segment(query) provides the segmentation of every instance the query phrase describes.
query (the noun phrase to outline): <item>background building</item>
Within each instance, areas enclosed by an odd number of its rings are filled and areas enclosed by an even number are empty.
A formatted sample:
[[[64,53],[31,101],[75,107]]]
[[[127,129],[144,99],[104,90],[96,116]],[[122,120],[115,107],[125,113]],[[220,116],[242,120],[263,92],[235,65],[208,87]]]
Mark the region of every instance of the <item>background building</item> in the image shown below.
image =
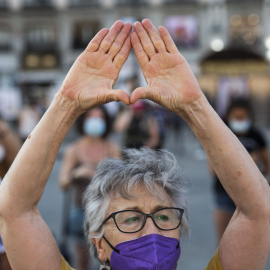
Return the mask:
[[[168,28],[181,52],[186,58],[197,76],[202,88],[215,105],[223,102],[225,97],[220,98],[220,91],[231,93],[245,93],[252,97],[257,119],[260,123],[268,124],[270,86],[268,77],[270,53],[270,0],[260,0],[254,1],[250,0],[144,0],[0,0],[0,112],[4,118],[10,121],[16,119],[20,108],[32,94],[46,105],[56,89],[58,89],[67,71],[77,57],[100,28],[108,27],[117,19],[134,22],[143,18],[150,18],[156,26],[164,25]],[[134,56],[129,58],[119,77],[118,85],[124,89],[126,80],[138,72],[141,77],[141,84],[145,83],[141,75]]]

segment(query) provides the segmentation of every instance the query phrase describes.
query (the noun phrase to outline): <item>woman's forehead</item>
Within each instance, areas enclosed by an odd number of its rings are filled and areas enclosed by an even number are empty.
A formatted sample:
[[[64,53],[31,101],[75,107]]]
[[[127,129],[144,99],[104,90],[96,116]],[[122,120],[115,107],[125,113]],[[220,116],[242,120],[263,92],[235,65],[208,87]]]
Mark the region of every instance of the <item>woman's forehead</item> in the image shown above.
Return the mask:
[[[160,187],[159,196],[156,196],[148,190],[144,184],[141,184],[134,188],[133,188],[131,193],[132,197],[127,199],[121,196],[120,192],[115,192],[111,197],[109,206],[107,212],[109,214],[117,211],[126,210],[138,210],[149,213],[158,209],[156,208],[168,207],[173,206],[172,200],[168,195],[165,190]]]

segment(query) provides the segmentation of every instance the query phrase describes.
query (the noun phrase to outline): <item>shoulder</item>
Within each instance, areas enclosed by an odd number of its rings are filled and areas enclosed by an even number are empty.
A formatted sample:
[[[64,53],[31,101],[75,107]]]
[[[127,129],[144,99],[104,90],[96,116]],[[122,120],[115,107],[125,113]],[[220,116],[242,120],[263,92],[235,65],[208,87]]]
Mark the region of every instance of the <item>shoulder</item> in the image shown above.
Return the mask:
[[[203,269],[205,270],[223,270],[223,268],[220,261],[218,249],[217,249],[214,255],[210,261],[206,268]]]

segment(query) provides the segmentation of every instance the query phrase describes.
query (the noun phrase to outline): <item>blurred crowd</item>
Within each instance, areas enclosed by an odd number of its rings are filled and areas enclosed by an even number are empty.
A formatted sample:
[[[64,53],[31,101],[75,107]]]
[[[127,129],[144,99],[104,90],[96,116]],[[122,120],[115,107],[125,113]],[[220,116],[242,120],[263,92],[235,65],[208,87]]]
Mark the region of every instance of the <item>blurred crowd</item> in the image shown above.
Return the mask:
[[[174,132],[176,139],[183,128],[183,123],[182,119],[150,101],[140,100],[130,107],[118,103],[97,107],[80,116],[74,126],[74,130],[76,134],[76,140],[70,143],[64,150],[59,178],[59,184],[63,191],[65,199],[61,242],[59,246],[63,255],[79,270],[85,270],[90,269],[90,258],[84,237],[83,227],[84,213],[82,197],[85,189],[91,181],[99,162],[105,158],[116,158],[121,159],[121,148],[134,148],[149,147],[156,150],[164,148],[164,144],[168,132]],[[226,101],[227,105],[223,119],[227,125],[239,139],[265,176],[269,179],[269,163],[267,141],[260,128],[256,124],[250,100],[247,96],[236,95]],[[26,105],[22,108],[17,122],[8,123],[0,119],[0,175],[3,179],[20,148],[47,109],[40,100],[32,96],[28,100]],[[224,189],[209,163],[209,169],[213,178],[213,194],[215,209],[213,218],[215,222],[217,239],[218,243],[228,224],[235,209],[234,203]],[[2,242],[0,248],[1,270],[11,269],[8,262]],[[74,244],[75,253],[71,257],[66,247],[70,238]],[[131,89],[135,89],[138,84],[137,77],[133,77],[127,81]],[[120,138],[120,145],[110,139],[112,134]]]

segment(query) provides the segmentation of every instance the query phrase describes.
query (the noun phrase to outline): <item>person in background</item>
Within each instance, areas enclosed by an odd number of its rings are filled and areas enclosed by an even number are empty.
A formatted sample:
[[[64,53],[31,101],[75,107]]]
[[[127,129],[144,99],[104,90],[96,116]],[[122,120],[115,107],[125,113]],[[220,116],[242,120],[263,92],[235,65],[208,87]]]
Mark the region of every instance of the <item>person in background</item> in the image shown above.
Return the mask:
[[[71,190],[73,198],[69,217],[68,232],[75,241],[76,258],[77,262],[76,268],[79,270],[87,270],[89,262],[89,252],[85,241],[83,228],[84,214],[84,210],[82,204],[82,196],[86,188],[89,184],[95,172],[97,165],[102,159],[110,157],[115,158],[120,158],[120,152],[118,146],[108,140],[108,136],[111,130],[111,121],[108,113],[104,106],[99,106],[83,114],[77,121],[77,127],[79,132],[82,136],[79,140],[71,144],[65,151],[59,182],[63,190]]]
[[[157,121],[154,117],[150,115],[147,109],[147,105],[144,100],[139,100],[133,105],[132,105],[131,109],[127,109],[120,114],[115,121],[114,128],[116,132],[124,132],[124,146],[127,148],[134,148],[138,149],[144,146],[147,146],[155,150],[160,144],[160,139]]]
[[[23,107],[20,113],[19,118],[19,124],[18,128],[20,139],[21,137],[22,142],[24,142],[42,117],[42,111],[38,105],[37,98],[35,97],[29,97],[29,99],[28,104]]]
[[[254,119],[252,109],[249,101],[247,98],[240,97],[232,99],[229,105],[226,113],[225,122],[249,153],[260,170],[266,178],[269,176],[269,161],[266,141],[262,133],[254,125]],[[210,165],[210,170],[213,176],[214,184],[214,197],[215,203],[214,218],[217,235],[217,241],[219,243],[236,209],[236,207],[233,201],[223,187],[220,181]]]
[[[11,129],[7,123],[0,119],[0,185],[1,183],[1,179],[3,179],[15,158],[20,149],[21,145],[20,140]],[[11,270],[11,268],[5,252],[5,249],[2,242],[1,235],[0,238],[0,269],[3,270]]]

